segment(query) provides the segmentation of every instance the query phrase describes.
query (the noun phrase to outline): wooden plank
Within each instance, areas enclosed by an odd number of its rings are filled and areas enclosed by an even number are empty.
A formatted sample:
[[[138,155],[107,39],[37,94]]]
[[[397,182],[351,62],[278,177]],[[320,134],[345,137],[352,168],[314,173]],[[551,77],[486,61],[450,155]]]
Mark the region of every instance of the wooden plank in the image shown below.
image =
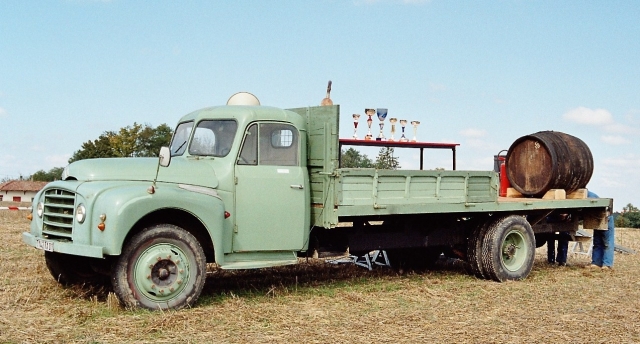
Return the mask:
[[[567,199],[586,199],[588,195],[588,190],[585,188],[581,189],[579,189],[569,193],[566,196]]]
[[[506,197],[509,198],[524,198],[524,195],[523,195],[514,188],[508,188],[507,191]]]
[[[541,198],[546,199],[551,199],[553,200],[558,199],[566,199],[566,191],[563,189],[552,189],[548,191],[547,191],[543,197]]]

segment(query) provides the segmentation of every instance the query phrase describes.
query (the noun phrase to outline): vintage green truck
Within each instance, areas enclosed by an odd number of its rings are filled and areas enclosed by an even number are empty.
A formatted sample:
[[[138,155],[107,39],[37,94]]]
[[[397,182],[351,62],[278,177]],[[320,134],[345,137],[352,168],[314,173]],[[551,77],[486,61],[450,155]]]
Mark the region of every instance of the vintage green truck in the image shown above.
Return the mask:
[[[613,201],[609,199],[572,199],[554,200],[498,197],[498,177],[495,171],[424,170],[388,170],[339,168],[339,105],[301,108],[287,110],[264,106],[226,105],[198,110],[180,118],[169,147],[162,147],[159,158],[92,159],[75,162],[65,167],[62,180],[50,183],[34,197],[30,231],[23,233],[23,242],[43,251],[47,266],[56,280],[64,285],[110,280],[120,301],[126,306],[153,309],[176,309],[193,305],[199,297],[206,279],[207,263],[215,263],[221,269],[251,269],[298,263],[299,259],[316,251],[349,252],[356,255],[383,249],[392,263],[425,265],[434,261],[443,252],[467,261],[472,272],[478,277],[499,281],[525,279],[533,266],[536,242],[556,231],[576,232],[580,220],[588,228],[602,228]],[[571,214],[572,221],[553,224],[544,220],[554,214]]]

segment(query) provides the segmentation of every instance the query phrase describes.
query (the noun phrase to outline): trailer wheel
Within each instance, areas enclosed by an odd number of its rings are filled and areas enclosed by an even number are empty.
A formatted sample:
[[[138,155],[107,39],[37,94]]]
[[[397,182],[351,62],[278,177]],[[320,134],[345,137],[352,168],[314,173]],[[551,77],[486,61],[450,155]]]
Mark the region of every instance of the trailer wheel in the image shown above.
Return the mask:
[[[199,296],[204,285],[206,274],[206,259],[202,248],[194,236],[183,229],[172,225],[164,224],[151,227],[135,235],[126,245],[114,268],[112,280],[114,289],[121,302],[127,307],[140,307],[150,309],[178,309],[193,305]]]
[[[491,223],[492,222],[488,221],[474,228],[467,242],[467,261],[470,267],[470,272],[474,274],[477,278],[483,279],[488,278],[484,270],[484,266],[482,262],[482,248],[483,240],[488,230]]]
[[[44,251],[46,265],[50,273],[57,282],[64,286],[87,284],[103,285],[108,284],[109,277],[96,271],[92,266],[94,259],[96,264],[105,262],[99,262],[97,258],[84,257],[65,254],[54,252]]]
[[[532,269],[535,253],[535,239],[533,231],[530,225],[524,217],[515,215],[510,215],[497,220],[490,225],[482,243],[482,264],[484,268],[485,278],[493,279],[500,282],[508,280],[520,280],[526,278]]]

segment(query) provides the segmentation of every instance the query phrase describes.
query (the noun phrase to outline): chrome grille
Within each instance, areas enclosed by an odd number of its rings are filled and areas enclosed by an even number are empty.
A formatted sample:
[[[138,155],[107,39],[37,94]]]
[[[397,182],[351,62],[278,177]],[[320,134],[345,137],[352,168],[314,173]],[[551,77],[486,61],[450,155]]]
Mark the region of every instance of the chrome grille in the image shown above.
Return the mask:
[[[75,193],[66,190],[58,189],[50,189],[45,192],[44,203],[43,226],[43,233],[56,236],[71,238],[74,218],[75,204]]]

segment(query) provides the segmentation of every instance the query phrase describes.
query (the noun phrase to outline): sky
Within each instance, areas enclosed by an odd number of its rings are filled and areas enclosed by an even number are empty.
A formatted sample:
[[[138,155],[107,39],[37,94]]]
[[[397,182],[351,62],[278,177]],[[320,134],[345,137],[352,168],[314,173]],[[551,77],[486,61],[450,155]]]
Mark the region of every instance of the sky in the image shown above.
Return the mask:
[[[264,105],[288,108],[318,105],[325,96],[328,79],[333,81],[331,99],[341,107],[340,138],[354,135],[351,115],[367,108],[388,108],[388,116],[422,122],[417,129],[418,141],[459,143],[456,162],[459,170],[492,170],[494,156],[523,136],[544,130],[559,131],[578,137],[588,145],[594,157],[594,173],[587,187],[602,197],[613,197],[616,211],[629,203],[640,205],[640,45],[640,1],[497,0],[493,1],[419,0],[170,1],[79,0],[5,1],[0,1],[0,179],[17,178],[64,165],[83,142],[96,139],[103,133],[137,123],[175,126],[180,116],[204,107],[224,104],[231,95],[242,90],[255,94]],[[425,169],[452,165],[449,151],[426,153]],[[396,149],[402,168],[419,168],[417,151]],[[362,123],[357,131],[361,139],[367,132]],[[374,159],[377,149],[361,151]],[[388,120],[384,135],[390,137]]]

